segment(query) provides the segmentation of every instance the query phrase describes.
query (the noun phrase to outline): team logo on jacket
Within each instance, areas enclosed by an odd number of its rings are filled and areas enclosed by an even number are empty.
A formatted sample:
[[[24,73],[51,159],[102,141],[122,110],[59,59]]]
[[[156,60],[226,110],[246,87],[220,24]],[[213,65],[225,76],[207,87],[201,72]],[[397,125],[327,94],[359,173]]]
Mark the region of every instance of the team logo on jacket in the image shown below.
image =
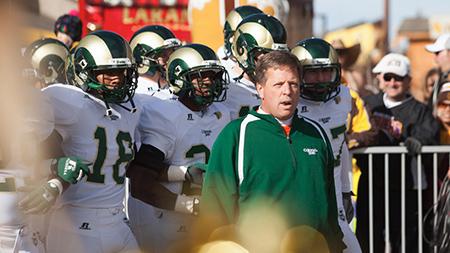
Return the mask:
[[[189,121],[193,121],[193,116],[190,112],[187,116],[187,120]]]
[[[301,109],[301,113],[304,113],[308,112],[307,106],[302,106]]]
[[[312,155],[316,155],[318,151],[316,148],[304,148],[303,151],[304,152],[311,156]]]

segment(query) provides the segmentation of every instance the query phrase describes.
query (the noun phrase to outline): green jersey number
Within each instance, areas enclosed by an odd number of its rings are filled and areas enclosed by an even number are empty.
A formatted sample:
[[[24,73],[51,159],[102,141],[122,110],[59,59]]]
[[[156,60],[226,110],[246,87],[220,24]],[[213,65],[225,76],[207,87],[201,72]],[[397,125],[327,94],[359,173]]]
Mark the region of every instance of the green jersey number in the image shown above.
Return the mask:
[[[206,163],[208,162],[210,154],[210,151],[208,147],[202,144],[198,145],[195,145],[190,148],[186,153],[186,158],[193,158],[197,154],[204,154],[204,158],[205,158],[203,162]],[[201,188],[194,188],[192,187],[190,182],[188,181],[184,181],[183,184],[182,189],[182,193],[186,194],[187,195],[201,195]]]
[[[342,125],[335,128],[330,129],[333,139],[337,139],[339,136],[345,134],[346,129],[346,125]],[[334,161],[334,165],[335,167],[340,165],[341,163],[341,157],[344,141],[345,143],[345,137],[344,139],[340,146],[338,155],[335,157]]]
[[[133,159],[134,155],[132,139],[129,133],[125,132],[119,131],[116,137],[116,142],[119,148],[118,155],[119,157],[113,166],[113,178],[117,184],[124,184],[124,176],[119,175],[119,169],[121,164],[130,162]],[[100,183],[104,183],[105,179],[105,175],[101,171],[106,158],[107,148],[107,138],[105,128],[99,127],[95,130],[94,138],[98,140],[98,147],[97,156],[95,161],[93,167],[92,173],[89,173],[87,180],[89,182]],[[127,153],[127,146],[132,153]]]
[[[204,163],[207,163],[209,159],[210,153],[210,149],[203,144],[199,144],[201,145],[195,145],[190,148],[186,153],[186,158],[194,158],[195,155],[198,154],[204,153],[205,157],[205,159]]]

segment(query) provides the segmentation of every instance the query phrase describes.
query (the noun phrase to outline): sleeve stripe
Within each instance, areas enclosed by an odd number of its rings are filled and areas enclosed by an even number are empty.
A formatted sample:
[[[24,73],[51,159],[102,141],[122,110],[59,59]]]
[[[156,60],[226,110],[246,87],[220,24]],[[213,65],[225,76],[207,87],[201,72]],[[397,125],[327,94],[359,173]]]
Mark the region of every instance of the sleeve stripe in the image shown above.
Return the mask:
[[[252,122],[260,119],[255,116],[250,114],[248,114],[245,118],[241,124],[240,129],[239,139],[238,154],[238,171],[239,184],[240,186],[244,179],[244,154],[245,136],[246,130],[248,123]]]

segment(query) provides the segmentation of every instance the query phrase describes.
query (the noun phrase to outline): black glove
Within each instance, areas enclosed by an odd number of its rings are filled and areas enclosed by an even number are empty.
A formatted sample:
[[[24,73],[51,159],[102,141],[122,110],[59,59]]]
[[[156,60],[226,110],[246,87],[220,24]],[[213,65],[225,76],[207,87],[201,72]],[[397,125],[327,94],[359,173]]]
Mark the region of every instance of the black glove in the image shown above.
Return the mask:
[[[342,194],[343,204],[347,221],[349,223],[351,222],[354,216],[354,209],[351,198],[352,194],[351,192],[343,192]]]
[[[55,202],[57,198],[61,193],[62,189],[62,185],[56,181],[54,181],[59,179],[53,179],[36,188],[27,194],[18,204],[20,209],[24,211],[25,214],[42,214],[47,212],[52,206]]]
[[[404,143],[408,151],[408,154],[412,156],[414,156],[421,152],[422,145],[420,141],[413,137],[408,137],[405,141]]]

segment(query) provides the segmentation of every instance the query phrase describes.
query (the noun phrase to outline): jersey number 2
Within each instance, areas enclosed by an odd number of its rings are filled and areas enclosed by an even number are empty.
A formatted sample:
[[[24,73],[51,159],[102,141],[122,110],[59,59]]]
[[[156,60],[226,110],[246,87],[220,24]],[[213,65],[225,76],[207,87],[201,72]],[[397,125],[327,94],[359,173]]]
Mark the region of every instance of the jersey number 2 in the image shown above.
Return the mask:
[[[113,166],[113,178],[117,184],[123,184],[126,177],[119,175],[120,169],[120,164],[130,162],[134,156],[134,152],[132,146],[133,145],[131,135],[127,132],[119,131],[116,137],[116,142],[119,148],[118,157],[119,157]],[[105,175],[101,172],[104,162],[106,158],[107,150],[107,138],[105,128],[99,127],[95,130],[94,138],[98,140],[98,150],[96,159],[93,165],[92,173],[89,173],[87,180],[89,182],[100,183],[104,183],[105,179]],[[126,145],[131,150],[131,154],[126,152]]]

